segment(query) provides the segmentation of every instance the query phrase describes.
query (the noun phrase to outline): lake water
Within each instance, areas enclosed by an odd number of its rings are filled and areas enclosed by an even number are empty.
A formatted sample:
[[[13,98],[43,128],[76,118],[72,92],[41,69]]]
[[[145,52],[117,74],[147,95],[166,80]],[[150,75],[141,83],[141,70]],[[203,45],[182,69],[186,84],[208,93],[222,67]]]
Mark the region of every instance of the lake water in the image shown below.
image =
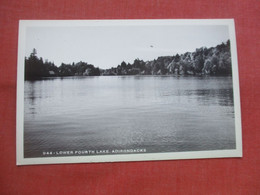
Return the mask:
[[[135,149],[148,153],[167,152],[192,151],[235,149],[235,132],[232,81],[232,77],[217,77],[137,76],[99,76],[95,77],[77,77],[55,78],[38,81],[25,81],[24,114],[24,158],[30,157],[78,155],[99,155],[95,153],[74,152],[81,151],[104,150],[109,153],[113,150],[127,149],[126,153]],[[71,150],[75,153],[65,153]]]

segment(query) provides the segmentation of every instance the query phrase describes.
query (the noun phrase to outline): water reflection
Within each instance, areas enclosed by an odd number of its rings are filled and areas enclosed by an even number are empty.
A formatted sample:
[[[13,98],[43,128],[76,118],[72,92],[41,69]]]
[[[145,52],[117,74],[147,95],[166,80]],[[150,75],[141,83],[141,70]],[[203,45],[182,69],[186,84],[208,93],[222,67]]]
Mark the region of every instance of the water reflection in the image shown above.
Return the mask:
[[[178,94],[178,95],[183,96],[193,96],[197,97],[198,103],[204,104],[205,105],[210,103],[215,104],[217,104],[221,106],[233,106],[233,90],[231,89],[199,89],[197,90],[189,90],[181,91],[183,92]],[[215,99],[217,101],[211,101]]]
[[[28,105],[29,113],[27,114],[32,114],[32,115],[36,114],[36,102],[35,102],[37,97],[36,94],[36,82],[38,81],[26,81],[25,84],[25,105],[27,105],[27,101],[28,101]],[[42,96],[38,97],[41,98],[41,97]]]
[[[35,92],[35,85],[36,81],[28,81],[28,84],[25,86],[28,86],[29,89],[27,90],[29,91],[25,90],[25,93],[28,93],[28,95],[25,94],[25,98],[28,98],[30,100],[30,104],[35,105],[35,97],[36,99]]]

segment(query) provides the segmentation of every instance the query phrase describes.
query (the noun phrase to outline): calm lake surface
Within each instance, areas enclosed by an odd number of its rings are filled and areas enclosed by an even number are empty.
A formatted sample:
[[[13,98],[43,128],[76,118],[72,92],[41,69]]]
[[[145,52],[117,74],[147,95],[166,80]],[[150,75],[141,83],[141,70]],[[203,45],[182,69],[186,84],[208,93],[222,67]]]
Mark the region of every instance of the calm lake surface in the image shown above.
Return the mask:
[[[99,76],[95,77],[77,77],[55,78],[38,81],[25,81],[24,114],[24,157],[34,157],[67,155],[62,152],[68,151],[108,150],[110,154],[112,150],[129,149],[145,149],[147,153],[162,152],[196,151],[230,149],[235,149],[235,131],[232,82],[232,77],[215,77],[139,76]],[[68,155],[77,155],[73,152]]]

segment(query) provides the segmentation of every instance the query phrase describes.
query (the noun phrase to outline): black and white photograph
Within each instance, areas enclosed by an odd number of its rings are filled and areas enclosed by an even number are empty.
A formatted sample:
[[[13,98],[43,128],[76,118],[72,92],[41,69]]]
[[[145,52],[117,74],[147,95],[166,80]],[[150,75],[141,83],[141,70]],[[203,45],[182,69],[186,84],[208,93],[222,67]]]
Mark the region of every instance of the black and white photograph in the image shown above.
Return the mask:
[[[167,20],[21,20],[19,26],[18,61],[17,94],[17,165],[98,162],[166,160],[181,159],[242,157],[241,123],[238,70],[234,21],[230,19],[178,20],[169,19]]]

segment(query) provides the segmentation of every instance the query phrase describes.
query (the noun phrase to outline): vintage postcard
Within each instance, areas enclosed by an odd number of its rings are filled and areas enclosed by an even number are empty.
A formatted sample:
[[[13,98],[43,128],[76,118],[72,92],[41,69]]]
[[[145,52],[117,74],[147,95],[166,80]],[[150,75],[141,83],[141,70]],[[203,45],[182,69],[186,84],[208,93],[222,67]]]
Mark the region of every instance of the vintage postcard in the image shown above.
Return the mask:
[[[21,20],[19,26],[17,93],[17,165],[41,164],[134,161],[235,157],[242,157],[241,120],[238,70],[234,22],[232,19],[176,20]]]

